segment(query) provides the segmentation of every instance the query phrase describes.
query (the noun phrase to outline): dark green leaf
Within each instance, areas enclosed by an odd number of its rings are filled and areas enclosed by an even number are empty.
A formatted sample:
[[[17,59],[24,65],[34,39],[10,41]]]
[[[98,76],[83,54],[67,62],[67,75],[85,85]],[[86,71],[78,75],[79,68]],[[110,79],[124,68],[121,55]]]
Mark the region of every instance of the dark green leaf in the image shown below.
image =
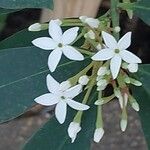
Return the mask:
[[[95,123],[96,108],[92,106],[92,108],[87,111],[84,112],[82,123],[82,129],[77,136],[77,138],[73,144],[71,144],[71,141],[67,133],[67,129],[69,125],[69,124],[73,119],[73,115],[74,117],[75,113],[74,111],[69,109],[67,117],[67,119],[63,125],[60,125],[56,119],[54,118],[50,120],[29,140],[23,149],[24,150],[42,150],[40,149],[47,150],[90,150],[91,139],[93,138]],[[93,95],[93,99],[95,98]],[[79,98],[82,99],[82,97]]]
[[[137,2],[137,4],[136,2],[134,6],[135,14],[139,17],[146,23],[149,25],[150,25],[150,0],[141,0]]]
[[[53,0],[0,0],[0,6],[1,8],[10,9],[16,9],[31,8],[47,8],[52,9],[53,7]]]
[[[144,85],[140,88],[135,88],[133,89],[134,95],[138,101],[138,102],[140,105],[140,111],[139,113],[141,120],[142,125],[146,140],[147,140],[147,143],[150,149],[150,65],[141,65],[138,73],[136,76],[138,80],[139,79],[143,84]]]
[[[1,69],[0,76],[0,112],[4,112],[0,114],[0,122],[4,122],[8,120],[12,119],[25,112],[29,108],[34,105],[33,99],[39,95],[47,91],[45,82],[45,78],[49,71],[47,65],[47,59],[50,52],[48,51],[41,50],[32,46],[31,41],[36,38],[42,36],[47,36],[47,31],[37,32],[29,32],[26,30],[24,30],[6,39],[0,43],[0,71]],[[55,73],[58,73],[54,76],[60,80],[65,79],[78,72],[88,63],[87,61],[83,62],[76,62],[64,59],[60,64],[62,64],[58,68]]]
[[[13,12],[20,11],[16,9],[17,10],[9,9],[0,8],[0,15],[5,15]]]
[[[32,46],[32,45],[31,41],[35,39],[36,38],[44,36],[48,36],[48,31],[36,32],[29,32],[29,31],[25,29],[26,30],[23,30],[15,34],[0,42],[0,49],[16,48],[21,47],[25,47]]]
[[[33,100],[38,96],[47,92],[47,90],[45,82],[46,76],[49,72],[47,65],[47,60],[49,53],[49,51],[40,50],[40,49],[33,47],[28,47],[24,48],[18,48],[1,50],[0,53],[0,108],[0,122],[4,122],[8,120],[12,119],[18,116],[23,113],[32,106],[33,106],[34,102]],[[82,62],[69,61],[65,59],[63,59],[55,72],[54,76],[57,80],[61,81],[66,79],[76,73],[88,63],[87,61]]]

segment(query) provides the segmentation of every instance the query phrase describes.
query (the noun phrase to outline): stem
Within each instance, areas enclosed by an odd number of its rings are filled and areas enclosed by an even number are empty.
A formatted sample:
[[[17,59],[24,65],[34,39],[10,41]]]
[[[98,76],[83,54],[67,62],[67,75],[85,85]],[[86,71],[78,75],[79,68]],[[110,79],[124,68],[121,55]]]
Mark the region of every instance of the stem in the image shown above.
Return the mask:
[[[92,82],[89,89],[87,91],[82,102],[84,104],[86,104],[88,100],[94,85],[93,82]],[[78,111],[75,117],[74,116],[74,121],[78,123],[82,122],[81,121],[82,116],[83,112],[84,111]]]
[[[85,74],[93,67],[94,64],[93,60],[89,65],[77,74],[69,79],[69,80],[71,83],[71,85],[75,85],[77,82],[79,78],[80,77]]]
[[[98,106],[97,107],[97,117],[96,124],[96,128],[103,128],[103,124],[102,113],[102,106],[100,105]],[[99,98],[100,100],[102,96],[102,91],[100,91],[98,96]]]
[[[118,6],[119,0],[111,0],[111,13],[112,23],[113,29],[118,26],[119,26],[119,14],[117,6]],[[119,37],[119,33],[116,33],[114,30],[113,33],[114,36],[118,41]]]
[[[78,51],[84,54],[91,56],[93,56],[95,53],[87,51],[87,50],[76,47],[75,47]]]

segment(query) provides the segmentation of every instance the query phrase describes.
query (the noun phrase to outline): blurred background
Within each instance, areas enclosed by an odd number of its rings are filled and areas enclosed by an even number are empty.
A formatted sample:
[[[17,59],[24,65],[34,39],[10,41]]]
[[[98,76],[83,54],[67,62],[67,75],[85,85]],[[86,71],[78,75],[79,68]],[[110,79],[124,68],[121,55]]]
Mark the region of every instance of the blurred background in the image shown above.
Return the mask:
[[[15,33],[23,29],[36,22],[47,22],[51,19],[55,18],[74,17],[78,17],[82,15],[90,16],[95,17],[107,11],[110,6],[109,0],[94,0],[94,4],[92,0],[54,0],[54,11],[35,9],[26,9],[8,15],[4,15],[0,17],[0,41]],[[146,142],[145,141],[141,127],[138,115],[136,112],[129,108],[128,113],[129,118],[129,123],[126,133],[121,133],[119,125],[119,119],[120,109],[117,101],[113,101],[103,107],[103,113],[105,128],[105,134],[102,140],[99,144],[92,144],[92,150],[147,150]],[[20,150],[25,141],[41,126],[50,118],[53,116],[53,108],[44,108],[38,105],[33,108],[24,115],[10,122],[0,125],[0,150]],[[150,33],[150,28],[135,16],[134,16],[132,20],[128,19],[126,12],[122,12],[120,20],[121,24],[121,35],[128,31],[132,31],[133,33],[131,51],[137,54],[142,59],[144,63],[150,63],[150,53],[148,53],[150,46],[150,41],[149,37]]]

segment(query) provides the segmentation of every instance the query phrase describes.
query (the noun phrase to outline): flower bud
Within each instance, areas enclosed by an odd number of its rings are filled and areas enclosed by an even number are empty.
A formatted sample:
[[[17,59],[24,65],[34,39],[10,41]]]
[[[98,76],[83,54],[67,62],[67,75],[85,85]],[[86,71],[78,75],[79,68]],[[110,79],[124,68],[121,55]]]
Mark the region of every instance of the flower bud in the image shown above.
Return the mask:
[[[122,68],[125,69],[127,69],[128,65],[128,63],[124,62],[122,64]]]
[[[120,126],[122,131],[124,132],[126,130],[127,124],[127,120],[123,119],[121,119]]]
[[[101,44],[98,44],[96,47],[97,50],[101,50],[102,48]]]
[[[136,86],[142,86],[142,83],[139,81],[132,78],[130,78],[131,84],[135,85]]]
[[[107,70],[107,68],[105,67],[100,67],[97,73],[98,76],[104,76],[106,74]]]
[[[132,107],[135,111],[139,111],[140,107],[139,109],[139,105],[134,97],[130,95],[129,97],[129,101]]]
[[[91,30],[87,32],[84,36],[85,38],[89,38],[94,40],[95,38],[95,33]]]
[[[136,111],[139,111],[140,110],[139,105],[137,102],[133,102],[132,104],[132,108]]]
[[[39,23],[34,23],[36,24],[31,24],[33,25],[29,26],[28,31],[41,31],[41,24]]]
[[[127,68],[129,71],[129,72],[134,73],[138,71],[138,64],[132,63],[128,65]]]
[[[88,76],[86,75],[84,75],[80,77],[78,81],[79,84],[83,85],[83,86],[88,84],[89,80]]]
[[[107,86],[108,84],[107,80],[103,79],[100,79],[97,83],[97,87],[98,85],[97,90],[98,91],[104,90]]]
[[[130,78],[128,76],[124,79],[125,83],[130,84]]]
[[[70,142],[73,143],[74,142],[78,133],[79,131],[80,133],[81,128],[79,123],[75,122],[71,122],[68,128],[68,134],[72,141]]]
[[[85,16],[80,16],[79,18],[84,24],[85,22],[85,20],[89,17]]]
[[[122,30],[121,29],[119,26],[116,26],[114,29],[115,32],[118,33]]]
[[[92,28],[98,28],[98,27],[100,23],[98,19],[93,18],[89,18],[86,16],[80,16],[79,18],[82,22],[87,24]]]
[[[103,99],[100,99],[94,102],[96,103],[93,104],[97,105],[101,105],[105,102],[104,101]]]
[[[102,128],[97,128],[94,133],[94,140],[96,143],[100,142],[100,141],[102,138],[104,134],[104,129]]]
[[[84,21],[92,28],[98,28],[100,23],[98,19],[91,18],[88,18]]]

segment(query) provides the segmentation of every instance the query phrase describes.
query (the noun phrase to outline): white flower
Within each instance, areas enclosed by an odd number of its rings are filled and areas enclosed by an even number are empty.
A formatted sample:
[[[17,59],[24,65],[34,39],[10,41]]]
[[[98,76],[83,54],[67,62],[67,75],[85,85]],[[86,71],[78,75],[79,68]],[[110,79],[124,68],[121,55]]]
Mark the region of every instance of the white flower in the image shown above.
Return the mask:
[[[84,75],[80,77],[78,81],[79,84],[83,85],[83,86],[88,84],[89,80],[89,77],[86,75]]]
[[[69,137],[73,140],[71,142],[73,143],[75,140],[78,133],[79,131],[80,133],[81,128],[79,123],[75,122],[71,122],[68,128],[68,133]]]
[[[98,27],[100,23],[98,19],[93,18],[85,16],[80,16],[79,18],[82,22],[87,24],[92,28],[98,28]]]
[[[72,108],[76,110],[85,110],[89,109],[89,106],[80,103],[73,100],[73,98],[77,96],[82,90],[82,86],[80,84],[75,86],[68,89],[63,86],[54,79],[51,75],[47,75],[47,86],[50,93],[47,93],[36,98],[35,101],[36,102],[42,105],[46,106],[50,106],[56,104],[57,104],[55,110],[55,114],[57,119],[61,124],[64,123],[66,117],[67,109],[67,104]]]
[[[70,81],[66,80],[68,81],[63,81],[60,85],[61,89],[66,90],[70,88],[71,86],[71,85]]]
[[[28,30],[31,31],[41,31],[41,24],[39,23],[35,23],[33,24],[30,26],[29,26]]]
[[[127,67],[127,69],[130,71],[128,72],[134,73],[138,71],[138,64],[136,63],[130,63]]]
[[[100,141],[102,138],[104,134],[104,129],[102,128],[97,128],[94,133],[94,140],[96,143],[100,142]]]
[[[38,38],[32,41],[33,44],[38,47],[45,50],[50,50],[52,51],[50,55],[49,56],[48,61],[48,65],[51,72],[55,71],[56,68],[61,58],[62,54],[63,54],[68,58],[71,60],[78,60],[80,61],[84,59],[83,55],[73,47],[69,45],[76,39],[78,32],[79,28],[77,27],[71,28],[66,31],[63,33],[62,34],[62,30],[58,24],[55,20],[51,20],[49,24],[49,35],[53,38],[48,37],[44,37]]]
[[[110,64],[110,69],[114,80],[117,77],[121,66],[122,60],[123,60],[128,63],[141,63],[141,59],[137,57],[137,56],[130,52],[126,50],[130,45],[131,43],[131,32],[126,33],[118,42],[117,44],[117,42],[113,36],[103,31],[102,30],[102,35],[105,43],[108,48],[105,48],[95,54],[92,58],[94,60],[98,61],[102,61],[111,59]]]
[[[95,38],[95,33],[91,30],[87,32],[84,36],[85,38],[89,38],[94,40]]]

